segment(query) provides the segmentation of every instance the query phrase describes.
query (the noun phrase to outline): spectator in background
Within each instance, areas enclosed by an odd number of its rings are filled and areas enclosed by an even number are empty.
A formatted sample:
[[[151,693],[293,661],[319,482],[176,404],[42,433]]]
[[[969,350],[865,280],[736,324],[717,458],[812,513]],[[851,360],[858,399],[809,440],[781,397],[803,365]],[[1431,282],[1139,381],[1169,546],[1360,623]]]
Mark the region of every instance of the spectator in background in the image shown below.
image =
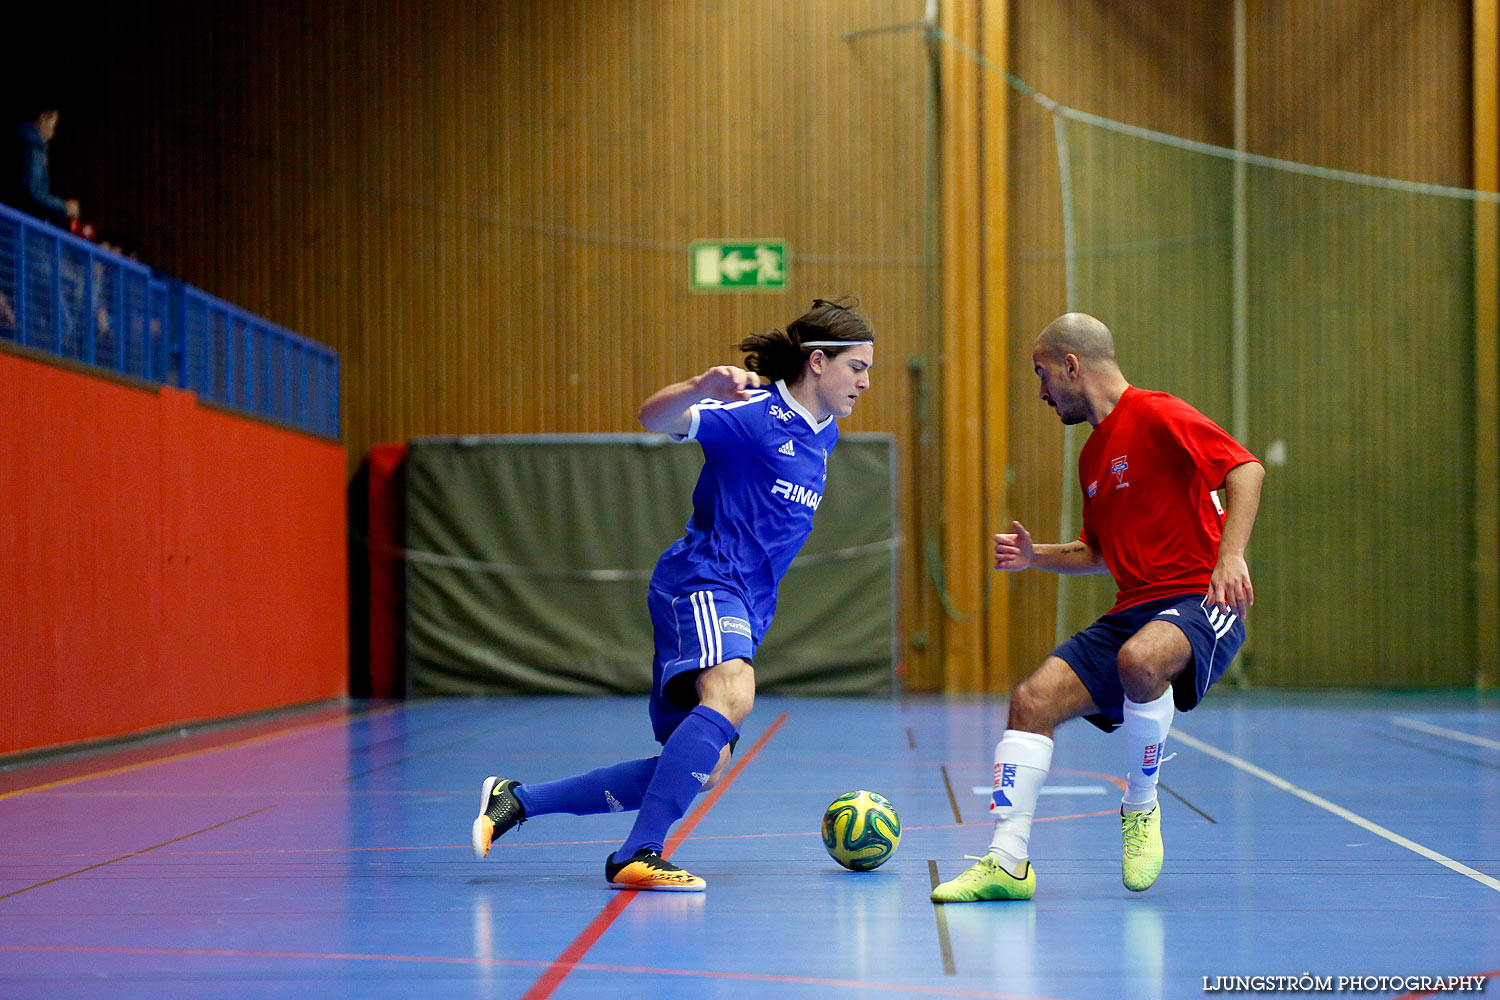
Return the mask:
[[[4,180],[4,201],[26,213],[67,228],[70,221],[79,219],[79,202],[74,199],[64,199],[52,193],[48,155],[48,147],[56,131],[60,115],[56,108],[38,107],[27,112],[31,117],[15,124],[15,158],[9,166],[10,173]]]

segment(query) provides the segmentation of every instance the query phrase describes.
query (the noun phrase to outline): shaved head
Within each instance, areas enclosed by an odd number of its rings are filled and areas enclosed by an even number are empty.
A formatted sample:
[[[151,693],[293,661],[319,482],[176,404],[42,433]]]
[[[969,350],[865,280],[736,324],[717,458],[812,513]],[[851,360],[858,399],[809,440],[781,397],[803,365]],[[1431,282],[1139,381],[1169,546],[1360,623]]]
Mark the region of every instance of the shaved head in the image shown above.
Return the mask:
[[[1104,324],[1093,316],[1078,311],[1064,314],[1051,322],[1038,336],[1036,348],[1050,358],[1056,359],[1068,354],[1074,354],[1083,362],[1115,362],[1115,352],[1112,334]]]
[[[1052,407],[1066,426],[1087,421],[1095,426],[1111,411],[1129,385],[1120,370],[1115,357],[1113,338],[1108,328],[1095,317],[1079,312],[1069,312],[1052,321],[1039,335],[1032,353],[1033,367],[1039,379],[1042,400]]]

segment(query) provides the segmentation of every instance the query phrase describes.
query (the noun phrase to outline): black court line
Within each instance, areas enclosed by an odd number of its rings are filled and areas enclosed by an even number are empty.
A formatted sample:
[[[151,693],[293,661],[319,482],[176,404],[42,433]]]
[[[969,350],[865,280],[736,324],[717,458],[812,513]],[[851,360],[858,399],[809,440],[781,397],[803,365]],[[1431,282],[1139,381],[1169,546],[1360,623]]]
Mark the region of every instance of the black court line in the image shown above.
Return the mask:
[[[941,905],[933,905],[943,965],[945,975],[956,975],[956,970],[946,918],[945,906]],[[940,882],[936,861],[929,858],[928,863],[931,886],[934,890]]]
[[[1180,794],[1158,779],[1158,787],[1167,792],[1211,823],[1218,823],[1214,818],[1199,808]]]
[[[962,824],[963,821],[950,779],[945,765],[940,765],[940,769],[947,794],[953,814],[957,823]]]
[[[1440,749],[1415,741],[1404,739],[1394,735],[1373,730],[1367,730],[1367,734],[1376,738],[1443,757],[1495,770],[1500,770],[1500,764],[1485,760],[1476,756]]]
[[[375,773],[397,767],[410,761],[434,755],[463,744],[476,741],[492,734],[485,730],[480,730],[454,740],[405,755],[361,771],[351,773],[343,779],[346,784]],[[386,746],[406,743],[413,737],[441,731],[451,728],[451,720],[442,719],[429,725],[408,730],[398,735],[385,738],[357,748],[354,753],[367,755]]]
[[[116,863],[138,857],[156,850],[265,812],[276,807],[271,805],[212,825],[140,850],[113,858],[0,895],[2,900]]]
[[[480,733],[466,736],[416,752],[404,755],[382,764],[349,774],[344,780],[345,785],[379,772],[400,766],[411,761],[436,755],[457,746],[474,741],[484,734]],[[386,740],[369,748],[361,748],[361,752],[394,741]]]

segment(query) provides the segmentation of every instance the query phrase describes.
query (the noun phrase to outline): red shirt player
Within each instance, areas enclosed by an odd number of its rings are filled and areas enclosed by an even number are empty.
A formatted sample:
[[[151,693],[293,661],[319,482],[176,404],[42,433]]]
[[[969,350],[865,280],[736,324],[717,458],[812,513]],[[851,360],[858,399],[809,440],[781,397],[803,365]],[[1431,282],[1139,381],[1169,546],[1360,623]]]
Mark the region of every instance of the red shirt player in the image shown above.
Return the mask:
[[[1088,422],[1093,429],[1078,462],[1084,499],[1084,529],[1077,541],[1036,545],[1020,522],[995,537],[996,568],[1011,571],[1038,568],[1069,574],[1111,572],[1119,589],[1115,605],[1104,616],[1057,648],[1012,694],[1007,729],[996,747],[992,809],[997,824],[989,852],[960,876],[933,889],[934,902],[1031,899],[1037,879],[1028,859],[1032,814],[1051,762],[1055,726],[1082,715],[1107,732],[1123,727],[1129,770],[1122,805],[1122,879],[1127,888],[1144,892],[1159,876],[1164,856],[1156,791],[1164,744],[1175,711],[1192,709],[1223,672],[1245,639],[1243,617],[1255,598],[1244,554],[1258,508],[1264,469],[1249,451],[1190,405],[1174,396],[1131,387],[1118,367],[1109,328],[1090,315],[1069,312],[1050,323],[1039,336],[1032,355],[1042,398],[1066,425]]]

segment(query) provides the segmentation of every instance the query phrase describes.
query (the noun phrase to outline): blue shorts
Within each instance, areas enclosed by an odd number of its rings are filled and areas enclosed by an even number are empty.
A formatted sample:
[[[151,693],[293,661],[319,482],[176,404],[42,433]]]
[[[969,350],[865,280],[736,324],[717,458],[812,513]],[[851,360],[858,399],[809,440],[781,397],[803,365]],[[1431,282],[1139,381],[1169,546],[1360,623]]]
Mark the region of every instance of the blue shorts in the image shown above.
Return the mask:
[[[699,702],[695,681],[701,670],[737,658],[752,662],[757,647],[753,638],[750,617],[741,599],[729,591],[717,589],[702,590],[680,595],[671,594],[653,587],[648,592],[648,605],[654,633],[653,683],[648,705],[655,738],[663,744]]]
[[[1122,725],[1124,692],[1119,678],[1117,658],[1120,648],[1149,621],[1165,621],[1179,628],[1189,640],[1193,652],[1188,666],[1172,681],[1174,707],[1183,711],[1191,710],[1221,676],[1244,642],[1245,628],[1239,616],[1206,606],[1207,598],[1203,593],[1170,597],[1135,605],[1105,615],[1055,649],[1052,654],[1067,662],[1088,690],[1100,712],[1085,718],[1106,733]]]

